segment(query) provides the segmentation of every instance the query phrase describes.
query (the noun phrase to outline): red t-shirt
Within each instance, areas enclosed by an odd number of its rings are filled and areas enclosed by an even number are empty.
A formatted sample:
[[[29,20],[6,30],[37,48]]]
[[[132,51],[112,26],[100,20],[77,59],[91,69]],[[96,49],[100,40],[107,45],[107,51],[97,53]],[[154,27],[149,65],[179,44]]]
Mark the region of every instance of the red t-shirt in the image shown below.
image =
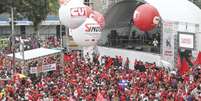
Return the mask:
[[[121,101],[126,101],[126,96],[125,95],[121,95],[120,100]]]

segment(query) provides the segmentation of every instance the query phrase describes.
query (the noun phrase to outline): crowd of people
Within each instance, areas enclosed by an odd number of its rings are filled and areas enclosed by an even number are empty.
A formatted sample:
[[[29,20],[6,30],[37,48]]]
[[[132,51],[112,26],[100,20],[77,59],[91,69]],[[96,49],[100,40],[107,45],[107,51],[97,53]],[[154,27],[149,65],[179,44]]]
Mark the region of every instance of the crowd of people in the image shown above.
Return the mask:
[[[60,39],[59,39],[55,36],[50,36],[46,38],[43,43],[43,47],[48,48],[52,48],[61,46],[60,45]]]
[[[20,48],[20,44],[21,46],[23,42],[24,51],[33,49],[41,47],[50,48],[55,48],[60,47],[60,39],[53,35],[52,36],[48,36],[43,39],[37,39],[35,36],[31,35],[29,36],[25,36],[27,37],[23,36],[25,37],[17,36],[15,38],[15,52],[19,52],[21,51]],[[3,47],[0,48],[0,52],[4,54],[10,54],[12,51],[12,38],[7,38],[9,39],[5,39],[5,43],[9,43],[7,44]]]
[[[133,68],[129,68],[129,62],[128,58],[124,64],[123,59],[120,55],[114,58],[104,56],[94,56],[93,60],[89,58],[87,59],[83,57],[79,54],[73,54],[64,65],[60,64],[57,64],[57,70],[48,72],[46,75],[36,76],[29,76],[25,78],[12,79],[5,81],[1,80],[0,85],[0,91],[1,89],[0,98],[3,101],[201,101],[201,68],[198,66],[191,68],[189,72],[184,75],[174,74],[169,73],[163,68],[158,67],[153,63],[144,63],[144,62],[135,60],[135,65]]]

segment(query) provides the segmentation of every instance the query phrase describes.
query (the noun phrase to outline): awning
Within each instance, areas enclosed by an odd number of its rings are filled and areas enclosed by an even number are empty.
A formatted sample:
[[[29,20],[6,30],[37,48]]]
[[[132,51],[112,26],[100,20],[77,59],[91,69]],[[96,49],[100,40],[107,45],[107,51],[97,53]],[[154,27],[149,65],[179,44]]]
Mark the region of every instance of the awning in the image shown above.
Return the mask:
[[[28,60],[37,58],[50,55],[53,54],[59,53],[62,51],[60,50],[52,49],[40,48],[36,48],[38,49],[27,50],[29,51],[24,51],[24,60]],[[15,53],[15,57],[16,59],[20,59],[23,60],[23,57],[21,52],[17,52],[19,53]],[[10,57],[13,57],[13,54],[9,54],[6,56]]]

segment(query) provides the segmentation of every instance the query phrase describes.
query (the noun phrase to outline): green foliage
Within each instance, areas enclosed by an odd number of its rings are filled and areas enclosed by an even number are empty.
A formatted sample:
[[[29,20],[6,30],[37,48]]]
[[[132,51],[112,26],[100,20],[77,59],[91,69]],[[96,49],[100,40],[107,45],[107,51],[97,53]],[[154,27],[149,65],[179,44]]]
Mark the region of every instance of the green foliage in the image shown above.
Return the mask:
[[[14,10],[15,14],[14,13],[15,18],[20,15],[20,16],[24,18],[28,18],[29,20],[33,22],[33,26],[36,32],[38,29],[38,25],[46,18],[49,13],[52,14],[57,14],[59,6],[59,3],[58,5],[57,0],[1,0],[0,5],[0,13],[2,13],[6,12],[10,13],[10,8],[13,7],[14,7],[15,11]]]
[[[1,0],[0,5],[0,13],[7,12],[8,12],[9,5],[10,7],[11,5],[11,0]]]
[[[16,2],[19,7],[16,7],[18,11],[19,12],[25,17],[26,17],[31,21],[33,22],[33,26],[36,32],[38,30],[38,26],[41,22],[43,20],[47,17],[48,11],[48,0],[19,0],[19,2]],[[19,6],[20,5],[22,6]]]
[[[48,4],[49,8],[49,13],[51,13],[53,15],[58,15],[58,13],[59,5],[57,0],[49,0],[49,6]]]

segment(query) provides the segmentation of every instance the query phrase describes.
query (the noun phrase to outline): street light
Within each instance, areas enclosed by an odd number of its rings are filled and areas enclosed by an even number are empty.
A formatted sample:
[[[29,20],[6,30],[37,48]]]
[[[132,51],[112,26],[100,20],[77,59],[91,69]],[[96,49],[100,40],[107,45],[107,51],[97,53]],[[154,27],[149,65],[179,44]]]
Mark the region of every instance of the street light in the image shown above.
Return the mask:
[[[12,48],[10,49],[12,49],[13,57],[13,68],[15,68],[15,42],[14,29],[14,13],[13,15],[14,10],[12,6],[11,9],[11,35],[12,39],[11,37],[12,44]]]

